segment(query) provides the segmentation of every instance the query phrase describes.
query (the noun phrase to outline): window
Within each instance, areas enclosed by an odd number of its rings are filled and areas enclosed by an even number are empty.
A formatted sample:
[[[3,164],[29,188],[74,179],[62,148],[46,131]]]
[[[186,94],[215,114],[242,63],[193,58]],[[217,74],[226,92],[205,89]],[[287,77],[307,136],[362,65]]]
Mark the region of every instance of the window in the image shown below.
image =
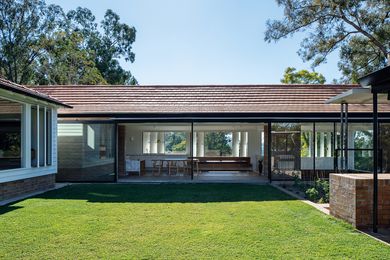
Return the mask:
[[[143,132],[143,153],[146,154],[187,154],[187,132]]]
[[[312,157],[312,130],[305,130],[301,132],[301,157],[305,158],[309,158]]]
[[[51,140],[52,136],[52,121],[51,117],[52,113],[51,110],[45,107],[37,106],[32,106],[31,109],[31,167],[43,167],[51,165],[52,157],[52,142]]]
[[[45,114],[45,110],[43,107],[39,107],[39,165],[40,167],[45,166],[45,160],[46,148],[45,144],[46,140],[45,134],[46,136],[46,126],[45,128],[46,121]]]
[[[231,132],[227,132],[221,131],[219,132],[206,132],[205,135],[205,156],[231,156],[233,155],[232,150],[233,146],[232,143],[233,137],[233,133]]]
[[[46,112],[46,163],[47,165],[51,165],[52,163],[52,155],[51,151],[52,145],[52,111],[49,109],[47,109]]]
[[[225,156],[240,157],[244,157],[248,156],[248,131],[198,131],[194,133],[194,156],[201,157],[214,157]]]
[[[316,130],[316,157],[333,157],[333,132],[317,132]]]
[[[353,160],[353,164],[348,167],[358,171],[367,171],[369,172],[373,170],[373,151],[371,150],[373,147],[373,132],[371,124],[351,124],[350,128],[354,131],[352,132],[353,140],[353,147],[355,150],[349,152],[349,156],[354,158],[350,158],[349,161]]]
[[[115,181],[115,159],[116,155],[115,144],[115,125],[111,123],[91,123],[82,122],[78,123],[58,123],[58,173],[56,177],[58,181]]]
[[[166,132],[165,131],[164,136],[165,153],[172,154],[185,154],[186,152],[186,146],[187,142],[186,137],[186,133],[184,132]]]
[[[21,167],[21,128],[22,106],[21,104],[3,99],[0,99],[0,170],[12,169]]]
[[[38,125],[38,120],[37,107],[33,106],[31,108],[31,166],[33,167],[37,167],[38,163],[37,159],[38,143],[38,130],[39,132]]]
[[[84,160],[87,162],[95,163],[95,162],[107,160],[114,158],[114,129],[113,125],[109,124],[85,124],[85,129],[86,134],[84,144]]]

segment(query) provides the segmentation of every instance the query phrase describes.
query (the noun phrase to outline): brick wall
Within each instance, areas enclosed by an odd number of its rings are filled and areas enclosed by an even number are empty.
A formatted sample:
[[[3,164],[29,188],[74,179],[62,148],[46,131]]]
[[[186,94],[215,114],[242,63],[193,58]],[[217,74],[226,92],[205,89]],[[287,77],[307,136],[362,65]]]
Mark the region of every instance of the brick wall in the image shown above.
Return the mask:
[[[372,226],[372,220],[373,186],[372,174],[330,174],[330,214],[334,216],[345,220],[358,228],[367,228]],[[378,197],[378,227],[390,227],[390,174],[379,174]]]
[[[53,174],[48,175],[31,178],[4,183],[0,183],[0,201],[8,199],[22,195],[34,192],[41,191],[55,187],[55,175]]]

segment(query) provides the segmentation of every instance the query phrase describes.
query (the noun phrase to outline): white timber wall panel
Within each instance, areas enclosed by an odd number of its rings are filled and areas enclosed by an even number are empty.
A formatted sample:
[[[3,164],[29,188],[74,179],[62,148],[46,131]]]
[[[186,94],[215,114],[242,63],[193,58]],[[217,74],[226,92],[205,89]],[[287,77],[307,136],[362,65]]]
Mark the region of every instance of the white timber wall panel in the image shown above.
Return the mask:
[[[165,140],[164,132],[159,132],[157,133],[158,135],[157,143],[158,147],[157,151],[160,155],[161,154],[165,153],[165,147],[164,138]]]
[[[151,132],[150,135],[150,152],[153,154],[157,154],[158,151],[157,148],[158,133],[156,132]]]
[[[198,136],[197,141],[197,156],[199,157],[203,157],[204,155],[204,139],[205,135],[204,132],[197,132]]]
[[[240,137],[241,133],[239,132],[233,132],[232,141],[232,153],[234,157],[238,157],[240,152]]]
[[[248,155],[248,132],[241,132],[241,144],[240,155],[243,157],[247,157]]]
[[[56,167],[57,169],[58,161],[58,152],[57,133],[58,129],[57,122],[57,111],[54,109],[52,109],[51,118],[51,123],[52,133],[51,137],[52,143],[52,165]]]
[[[250,129],[247,133],[247,140],[249,141],[247,147],[247,156],[251,158],[251,162],[253,170],[257,170],[257,161],[260,157],[261,147],[261,130],[259,129]]]
[[[196,157],[197,155],[197,145],[198,135],[195,131],[194,133],[193,140],[194,145],[193,146],[193,156]]]

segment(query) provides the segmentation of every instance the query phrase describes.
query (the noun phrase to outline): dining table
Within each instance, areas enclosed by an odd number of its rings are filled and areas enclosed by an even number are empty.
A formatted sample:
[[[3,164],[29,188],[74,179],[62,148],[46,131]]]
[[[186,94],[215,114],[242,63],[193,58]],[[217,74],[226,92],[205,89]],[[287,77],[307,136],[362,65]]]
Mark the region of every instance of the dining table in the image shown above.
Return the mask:
[[[171,175],[171,170],[176,167],[177,168],[178,163],[182,163],[184,169],[186,163],[189,163],[191,166],[191,162],[195,163],[197,175],[198,173],[199,175],[199,161],[198,159],[184,158],[163,158],[161,159],[152,159],[153,162],[159,162],[159,166],[160,165],[162,166],[158,168],[159,172],[159,175],[161,175],[161,171],[163,167],[166,167],[168,170],[168,175]]]

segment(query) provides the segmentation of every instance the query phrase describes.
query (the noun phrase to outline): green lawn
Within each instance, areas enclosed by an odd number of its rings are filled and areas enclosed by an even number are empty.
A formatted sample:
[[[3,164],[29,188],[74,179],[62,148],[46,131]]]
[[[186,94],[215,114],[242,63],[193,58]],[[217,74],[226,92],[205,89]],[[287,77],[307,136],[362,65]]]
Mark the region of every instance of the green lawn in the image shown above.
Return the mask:
[[[0,208],[0,258],[70,259],[101,258],[134,258],[139,259],[162,258],[166,259],[211,258],[221,259],[232,258],[271,258],[296,259],[325,257],[330,258],[388,259],[390,255],[390,247],[385,245],[355,231],[350,225],[323,214],[311,207],[284,194],[270,186],[231,184],[174,184],[156,185],[86,184],[70,186]]]

